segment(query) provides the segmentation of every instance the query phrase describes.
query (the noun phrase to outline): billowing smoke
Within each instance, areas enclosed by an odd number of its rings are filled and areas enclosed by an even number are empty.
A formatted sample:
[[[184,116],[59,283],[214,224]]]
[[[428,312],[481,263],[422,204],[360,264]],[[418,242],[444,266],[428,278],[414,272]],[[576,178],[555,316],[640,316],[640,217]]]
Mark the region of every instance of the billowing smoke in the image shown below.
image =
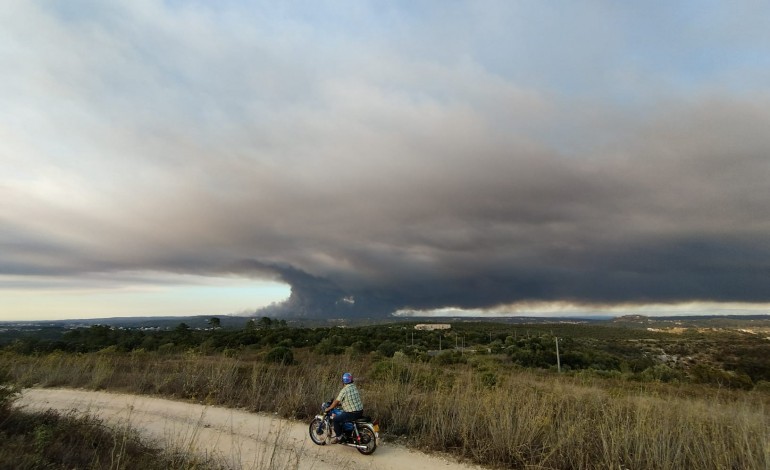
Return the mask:
[[[292,286],[289,298],[260,311],[275,316],[331,317],[388,315],[400,309],[489,308],[519,302],[556,302],[610,305],[710,301],[770,302],[770,108],[766,62],[769,29],[756,9],[729,4],[729,17],[715,13],[709,35],[660,21],[659,12],[636,6],[564,5],[580,21],[560,22],[539,3],[500,2],[480,9],[477,2],[453,2],[435,9],[383,8],[363,2],[356,8],[319,3],[252,9],[240,1],[212,10],[204,5],[150,0],[109,6],[63,2],[12,2],[0,18],[0,57],[11,59],[0,79],[0,251],[0,281],[42,285],[52,279],[101,278],[135,272],[243,276],[254,280],[276,280]],[[671,54],[659,61],[649,53]],[[741,69],[720,69],[727,62]]]
[[[260,314],[279,317],[299,317],[318,318],[332,316],[349,316],[357,311],[351,307],[355,304],[354,299],[331,281],[313,276],[290,266],[269,264],[253,260],[238,263],[238,268],[233,270],[243,274],[273,273],[278,281],[279,280],[291,286],[291,292],[289,298],[280,303],[271,305],[259,310]]]

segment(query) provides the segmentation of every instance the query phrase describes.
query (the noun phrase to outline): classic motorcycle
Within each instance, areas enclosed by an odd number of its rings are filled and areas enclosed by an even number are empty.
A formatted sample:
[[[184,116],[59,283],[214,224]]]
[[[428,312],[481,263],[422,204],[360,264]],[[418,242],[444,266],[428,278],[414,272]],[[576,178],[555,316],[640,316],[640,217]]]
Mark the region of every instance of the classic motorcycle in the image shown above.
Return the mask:
[[[362,454],[367,455],[374,453],[377,447],[377,441],[379,437],[379,425],[378,421],[372,421],[370,417],[365,416],[350,422],[343,422],[344,438],[339,444],[354,447]],[[332,416],[336,417],[343,412],[339,406],[328,413],[324,412],[332,402],[326,402],[321,405],[321,412],[313,418],[309,426],[309,433],[312,441],[318,445],[325,445],[331,442],[333,430]]]

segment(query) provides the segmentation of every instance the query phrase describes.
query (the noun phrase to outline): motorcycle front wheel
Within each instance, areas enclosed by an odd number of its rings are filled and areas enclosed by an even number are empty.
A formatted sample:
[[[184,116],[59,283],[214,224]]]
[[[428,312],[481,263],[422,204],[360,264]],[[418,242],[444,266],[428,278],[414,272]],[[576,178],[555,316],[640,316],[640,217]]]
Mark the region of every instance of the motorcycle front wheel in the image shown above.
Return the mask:
[[[309,432],[311,439],[315,444],[320,445],[325,445],[330,432],[329,426],[320,418],[314,418],[311,422],[309,426]]]
[[[365,455],[369,455],[373,453],[376,449],[377,445],[376,441],[376,437],[374,433],[370,428],[366,427],[360,427],[359,430],[360,441],[360,445],[364,445],[367,447],[363,448],[357,447],[357,450],[361,453]]]

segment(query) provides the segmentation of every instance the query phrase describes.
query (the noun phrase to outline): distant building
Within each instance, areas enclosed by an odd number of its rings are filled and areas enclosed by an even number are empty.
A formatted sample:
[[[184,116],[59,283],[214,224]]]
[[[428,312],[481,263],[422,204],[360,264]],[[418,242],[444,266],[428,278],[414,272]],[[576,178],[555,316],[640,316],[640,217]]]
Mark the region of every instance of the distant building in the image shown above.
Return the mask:
[[[442,330],[451,329],[451,325],[449,324],[419,324],[415,325],[415,330]]]

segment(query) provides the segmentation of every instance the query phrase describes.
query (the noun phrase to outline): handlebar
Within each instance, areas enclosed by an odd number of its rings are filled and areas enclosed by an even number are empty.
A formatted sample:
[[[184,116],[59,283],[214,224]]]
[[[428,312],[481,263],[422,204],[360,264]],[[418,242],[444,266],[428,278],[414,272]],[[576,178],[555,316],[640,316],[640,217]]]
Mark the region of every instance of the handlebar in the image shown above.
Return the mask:
[[[335,410],[341,410],[341,406],[338,405],[338,406],[331,410],[327,412],[326,410],[328,407],[332,402],[330,401],[322,404],[321,405],[321,411],[326,414],[330,414]]]

